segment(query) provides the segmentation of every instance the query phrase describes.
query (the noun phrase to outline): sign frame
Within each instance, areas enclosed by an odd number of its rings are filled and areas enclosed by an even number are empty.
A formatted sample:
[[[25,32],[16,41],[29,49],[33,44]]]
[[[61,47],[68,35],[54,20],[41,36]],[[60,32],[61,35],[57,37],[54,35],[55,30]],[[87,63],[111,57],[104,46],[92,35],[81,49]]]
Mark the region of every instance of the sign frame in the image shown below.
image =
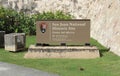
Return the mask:
[[[41,20],[36,22],[36,45],[43,45],[47,46],[48,45],[53,45],[51,46],[55,45],[59,46],[60,45],[66,45],[70,46],[70,45],[74,46],[81,45],[90,45],[90,26],[91,22],[90,24],[90,19],[72,19],[68,20]],[[67,35],[69,36],[64,36]],[[68,29],[69,27],[69,31]],[[55,35],[55,39],[54,37]]]

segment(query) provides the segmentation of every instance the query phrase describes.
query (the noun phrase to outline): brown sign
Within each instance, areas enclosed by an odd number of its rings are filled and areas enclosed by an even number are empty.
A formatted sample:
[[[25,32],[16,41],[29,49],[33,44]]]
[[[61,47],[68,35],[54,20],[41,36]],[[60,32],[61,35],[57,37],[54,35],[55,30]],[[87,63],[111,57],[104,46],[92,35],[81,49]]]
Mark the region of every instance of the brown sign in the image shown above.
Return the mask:
[[[60,45],[61,43],[65,43],[67,45],[84,45],[90,43],[90,20],[88,19],[84,19],[86,20],[80,19],[82,20],[51,20],[41,21],[37,21],[36,30],[36,38],[37,44],[43,44],[56,45]]]

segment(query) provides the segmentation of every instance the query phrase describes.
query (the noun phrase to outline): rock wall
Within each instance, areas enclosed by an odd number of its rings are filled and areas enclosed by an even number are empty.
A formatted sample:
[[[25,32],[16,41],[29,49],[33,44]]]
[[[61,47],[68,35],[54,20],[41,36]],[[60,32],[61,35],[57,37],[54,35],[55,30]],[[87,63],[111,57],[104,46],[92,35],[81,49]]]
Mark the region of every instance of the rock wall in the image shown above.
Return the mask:
[[[91,33],[92,37],[93,37],[99,41],[99,42],[107,47],[116,54],[120,56],[120,19],[119,15],[120,11],[120,0],[97,0],[95,4],[94,2],[91,6],[89,14],[87,17],[87,18],[91,18],[92,19],[92,23],[91,26],[92,24],[91,31],[92,29]]]
[[[120,0],[0,0],[0,5],[1,5],[8,8],[12,8],[18,11],[23,11],[30,14],[39,12],[48,11],[53,11],[53,12],[57,10],[61,10],[65,12],[67,12],[75,16],[76,19],[83,19],[87,18],[91,19],[91,36],[96,39],[102,44],[107,47],[110,48],[111,51],[120,56],[120,19],[119,15],[120,11]]]

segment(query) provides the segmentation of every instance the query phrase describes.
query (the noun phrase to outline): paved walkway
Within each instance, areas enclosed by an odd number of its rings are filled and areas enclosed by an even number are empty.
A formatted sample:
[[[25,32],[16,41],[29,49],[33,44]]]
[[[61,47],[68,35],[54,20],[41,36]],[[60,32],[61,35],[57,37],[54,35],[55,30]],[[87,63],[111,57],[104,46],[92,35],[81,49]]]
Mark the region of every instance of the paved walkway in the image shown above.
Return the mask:
[[[57,76],[59,75],[52,74],[38,70],[30,68],[27,68],[19,66],[13,64],[3,63],[5,62],[0,62],[0,76]]]

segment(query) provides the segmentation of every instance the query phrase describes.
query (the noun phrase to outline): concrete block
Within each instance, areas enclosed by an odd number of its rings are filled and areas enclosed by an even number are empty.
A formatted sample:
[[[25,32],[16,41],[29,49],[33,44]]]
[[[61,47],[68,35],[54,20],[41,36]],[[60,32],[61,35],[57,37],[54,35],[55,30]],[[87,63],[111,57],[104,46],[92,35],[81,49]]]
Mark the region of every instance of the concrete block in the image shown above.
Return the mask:
[[[9,34],[6,34],[5,37],[5,50],[12,51],[14,52],[17,51],[25,49],[26,39],[25,33],[13,33]]]
[[[0,47],[4,47],[4,39],[5,31],[0,31]]]
[[[76,58],[88,59],[93,58],[99,58],[100,57],[99,50],[98,51],[97,47],[93,46],[39,46],[31,45],[28,50],[28,51],[25,55],[24,57],[27,58],[73,58],[71,59]]]

